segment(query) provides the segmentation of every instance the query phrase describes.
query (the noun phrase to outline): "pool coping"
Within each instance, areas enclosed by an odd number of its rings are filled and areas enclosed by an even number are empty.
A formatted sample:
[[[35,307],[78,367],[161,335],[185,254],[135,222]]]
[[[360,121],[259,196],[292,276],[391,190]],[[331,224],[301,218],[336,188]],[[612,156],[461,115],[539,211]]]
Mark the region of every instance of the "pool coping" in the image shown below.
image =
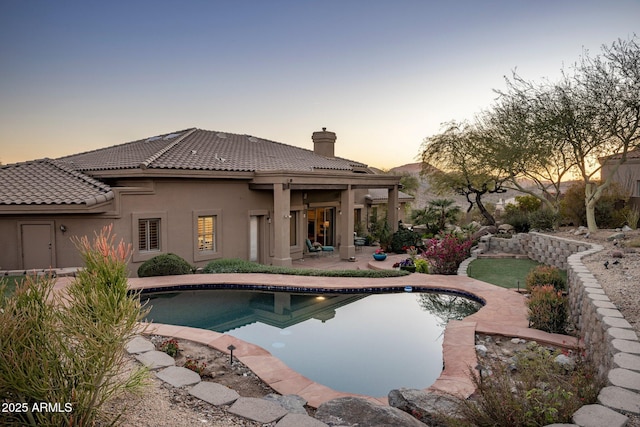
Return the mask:
[[[225,285],[285,291],[293,289],[322,290],[333,292],[348,290],[364,292],[392,288],[403,289],[407,286],[414,288],[474,295],[484,302],[484,306],[477,312],[460,321],[450,321],[445,329],[443,343],[443,371],[434,383],[423,389],[428,392],[440,392],[468,398],[476,389],[468,373],[478,365],[474,341],[477,333],[534,340],[540,343],[567,348],[580,348],[583,344],[575,337],[548,333],[528,327],[527,312],[524,296],[514,290],[503,288],[463,276],[455,275],[450,276],[415,274],[394,278],[308,277],[254,273],[248,274],[230,273],[226,274],[205,274],[128,279],[130,289],[136,291],[152,288],[156,291],[169,290],[179,287],[186,289],[219,285]],[[296,394],[304,398],[314,408],[331,399],[348,396],[358,396],[380,404],[388,404],[387,397],[375,397],[337,391],[309,379],[290,368],[264,348],[222,333],[190,327],[154,323],[141,325],[141,333],[189,340],[206,345],[229,355],[228,345],[233,344],[235,357],[248,367],[263,381],[280,394]]]

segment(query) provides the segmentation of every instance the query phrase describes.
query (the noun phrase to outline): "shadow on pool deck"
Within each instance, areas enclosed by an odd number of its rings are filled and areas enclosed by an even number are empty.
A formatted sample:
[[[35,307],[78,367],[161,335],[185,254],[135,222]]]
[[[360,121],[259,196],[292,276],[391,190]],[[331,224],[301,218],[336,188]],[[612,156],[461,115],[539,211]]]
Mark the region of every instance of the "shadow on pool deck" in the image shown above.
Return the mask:
[[[367,278],[304,277],[264,274],[206,274],[129,279],[131,289],[157,288],[209,284],[227,284],[309,288],[323,288],[328,290],[391,287],[403,288],[407,286],[470,293],[485,301],[485,305],[477,312],[460,321],[450,321],[446,328],[443,343],[444,370],[434,384],[425,386],[427,391],[440,391],[467,397],[474,392],[474,386],[468,375],[469,367],[476,367],[475,333],[502,335],[508,337],[517,337],[563,347],[574,348],[579,345],[575,338],[556,334],[551,334],[528,328],[527,312],[524,297],[517,292],[463,276],[428,275],[416,273],[407,276],[375,279]],[[235,345],[234,355],[280,394],[297,394],[307,400],[310,406],[317,407],[324,402],[338,397],[354,395],[333,390],[309,379],[294,371],[264,349],[231,336],[207,330],[173,325],[152,324],[145,333],[185,339],[204,344],[228,354],[227,347],[231,344]],[[341,269],[391,269],[393,263],[407,256],[401,255],[391,255],[384,261],[374,261],[371,255],[376,247],[366,247],[357,253],[355,262],[340,260],[337,254],[312,257],[294,261],[294,268]],[[387,398],[363,396],[378,403],[387,403]]]

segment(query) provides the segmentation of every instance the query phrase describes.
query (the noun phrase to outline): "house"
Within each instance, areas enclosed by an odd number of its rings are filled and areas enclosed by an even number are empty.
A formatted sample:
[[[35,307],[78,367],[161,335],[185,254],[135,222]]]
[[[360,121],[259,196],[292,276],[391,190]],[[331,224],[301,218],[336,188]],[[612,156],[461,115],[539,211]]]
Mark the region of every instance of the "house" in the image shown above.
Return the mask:
[[[629,204],[634,207],[640,210],[640,148],[627,152],[626,161],[620,165],[617,170],[613,173],[613,181],[618,183],[630,196]],[[612,172],[619,162],[622,156],[621,154],[617,154],[599,159],[602,166],[601,171],[601,175],[602,179],[606,179]]]
[[[388,189],[371,188],[364,197],[365,201],[365,210],[366,218],[363,220],[367,228],[371,227],[372,220],[383,218],[388,215],[387,209],[388,195]],[[416,199],[411,195],[407,194],[402,191],[398,191],[398,205],[395,209],[398,211],[397,220],[406,223],[407,221],[407,214],[411,205],[409,204]]]
[[[96,150],[53,159],[44,159],[0,166],[0,270],[17,270],[74,267],[82,264],[73,240],[74,236],[90,235],[112,222],[115,234],[134,246],[130,268],[134,272],[142,262],[162,253],[175,253],[198,267],[218,258],[239,258],[275,265],[290,265],[292,260],[304,257],[306,239],[333,246],[343,260],[355,256],[354,224],[366,208],[366,196],[373,188],[388,192],[389,212],[389,224],[397,229],[399,206],[399,176],[375,174],[364,164],[334,156],[336,134],[324,128],[312,135],[313,151],[251,136],[191,128]]]

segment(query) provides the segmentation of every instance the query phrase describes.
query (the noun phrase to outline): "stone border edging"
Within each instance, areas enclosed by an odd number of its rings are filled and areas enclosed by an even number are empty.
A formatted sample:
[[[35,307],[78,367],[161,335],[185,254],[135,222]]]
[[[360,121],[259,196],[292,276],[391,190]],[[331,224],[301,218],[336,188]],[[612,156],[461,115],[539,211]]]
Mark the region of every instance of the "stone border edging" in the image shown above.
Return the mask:
[[[496,242],[499,251],[510,253],[522,253],[535,260],[567,270],[567,281],[569,297],[570,313],[584,341],[587,357],[594,365],[600,377],[609,385],[601,390],[598,399],[599,405],[587,405],[578,410],[573,417],[575,423],[582,426],[605,425],[612,427],[626,425],[627,418],[624,413],[640,414],[640,344],[636,332],[609,298],[595,277],[582,262],[582,257],[604,250],[603,246],[535,232],[520,234],[511,239],[494,238],[485,236],[481,240],[480,251],[489,250]],[[466,276],[466,268],[473,258],[469,258],[464,272]]]

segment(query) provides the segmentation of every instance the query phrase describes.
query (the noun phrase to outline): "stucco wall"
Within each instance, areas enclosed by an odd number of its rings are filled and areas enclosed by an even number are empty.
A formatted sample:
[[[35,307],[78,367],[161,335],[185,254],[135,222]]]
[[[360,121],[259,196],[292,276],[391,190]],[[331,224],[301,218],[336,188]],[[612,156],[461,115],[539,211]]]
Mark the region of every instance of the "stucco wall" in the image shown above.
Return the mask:
[[[105,225],[112,224],[117,238],[133,244],[136,251],[137,218],[161,218],[161,252],[135,253],[129,268],[134,276],[138,267],[144,260],[160,253],[175,253],[194,265],[202,267],[212,259],[223,257],[249,259],[250,215],[262,215],[260,230],[262,254],[261,261],[268,264],[274,256],[275,227],[273,190],[252,190],[246,180],[171,179],[159,178],[154,180],[146,179],[129,179],[111,183],[117,196],[101,213],[70,213],[14,216],[0,216],[0,270],[17,270],[31,267],[22,265],[20,228],[20,222],[46,222],[51,224],[52,234],[51,247],[54,254],[52,267],[56,268],[77,267],[82,265],[82,261],[72,241],[73,236],[90,236]],[[337,190],[290,191],[290,210],[298,212],[297,244],[290,247],[290,258],[299,260],[303,255],[307,233],[307,220],[304,209],[310,206],[332,206],[339,212],[341,192]],[[212,256],[201,256],[195,247],[196,242],[194,220],[199,214],[209,215],[213,210],[218,216],[217,253]],[[336,244],[350,241],[352,234],[343,239],[340,233],[342,221],[353,216],[336,214],[335,222]],[[59,229],[63,224],[66,231]]]

